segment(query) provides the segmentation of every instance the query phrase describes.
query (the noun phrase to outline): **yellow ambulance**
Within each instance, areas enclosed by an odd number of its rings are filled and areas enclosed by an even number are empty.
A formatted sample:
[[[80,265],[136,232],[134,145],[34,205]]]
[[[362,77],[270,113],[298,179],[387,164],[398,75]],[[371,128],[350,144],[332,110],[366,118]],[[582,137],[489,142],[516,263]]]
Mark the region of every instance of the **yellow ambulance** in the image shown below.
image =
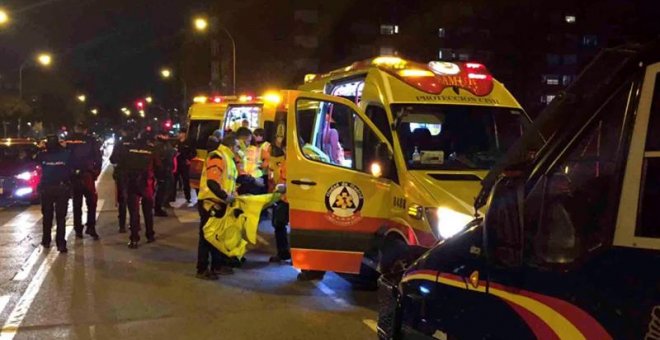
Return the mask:
[[[257,128],[264,128],[267,134],[272,131],[275,111],[282,101],[279,93],[275,91],[270,91],[260,96],[241,95],[237,96],[221,96],[209,97],[199,96],[194,99],[195,104],[190,107],[188,117],[189,121],[188,140],[196,148],[197,154],[190,164],[190,186],[198,190],[204,160],[207,155],[206,147],[208,138],[215,130],[222,129],[226,131],[234,131],[243,125],[253,131]]]
[[[321,75],[307,75],[301,92],[288,92],[289,115],[287,119],[287,197],[290,205],[291,249],[294,266],[306,272],[332,271],[346,273],[359,273],[363,264],[384,272],[414,257],[416,253],[456,234],[475,216],[474,200],[481,188],[481,181],[492,166],[522,134],[530,119],[510,92],[482,64],[435,61],[423,64],[392,56],[384,56],[364,61]]]

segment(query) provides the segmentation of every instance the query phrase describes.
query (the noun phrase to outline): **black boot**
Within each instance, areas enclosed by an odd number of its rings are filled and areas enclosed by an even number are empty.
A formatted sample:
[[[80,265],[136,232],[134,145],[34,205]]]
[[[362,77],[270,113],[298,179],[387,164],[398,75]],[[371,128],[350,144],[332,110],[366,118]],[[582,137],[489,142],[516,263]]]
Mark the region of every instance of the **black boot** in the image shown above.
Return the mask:
[[[100,239],[100,238],[95,229],[95,226],[93,225],[88,225],[86,229],[85,233],[89,235],[96,241]]]
[[[76,238],[81,239],[83,238],[83,231],[84,227],[82,226],[74,226],[74,230],[75,232]]]
[[[128,244],[128,248],[133,249],[137,249],[139,247],[138,242],[139,241],[130,241]]]
[[[125,226],[120,226],[119,229],[119,233],[126,233],[127,231],[127,230]]]
[[[58,243],[57,248],[60,253],[67,253],[68,251],[65,241],[64,243],[59,244]]]

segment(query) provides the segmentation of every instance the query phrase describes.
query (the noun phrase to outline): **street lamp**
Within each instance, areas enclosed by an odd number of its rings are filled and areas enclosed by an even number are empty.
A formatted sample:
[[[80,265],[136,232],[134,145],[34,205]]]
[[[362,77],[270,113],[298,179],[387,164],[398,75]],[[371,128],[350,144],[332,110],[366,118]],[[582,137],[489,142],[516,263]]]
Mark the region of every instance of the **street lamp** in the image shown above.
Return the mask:
[[[80,101],[82,103],[86,102],[86,96],[83,94],[81,94],[77,96],[78,101]]]
[[[37,65],[44,67],[49,67],[52,62],[52,56],[47,53],[41,53],[36,56],[35,60]],[[26,59],[21,65],[19,69],[19,96],[22,100],[23,96],[23,71],[29,64],[33,62],[31,59]]]
[[[5,9],[0,8],[0,26],[4,26],[8,24],[10,20],[9,17],[9,15]]]
[[[208,26],[208,21],[206,18],[200,17],[198,17],[194,19],[194,25],[196,30],[200,32],[204,32],[207,30]]]
[[[153,98],[150,96],[149,96],[145,98],[145,101],[149,104],[151,104],[153,102]]]
[[[93,109],[89,111],[94,115],[97,115],[98,113],[98,109]]]
[[[172,71],[168,68],[162,68],[160,72],[163,79],[169,79],[172,75]]]
[[[232,74],[232,82],[233,94],[236,95],[236,43],[234,38],[228,30],[223,26],[219,24],[215,20],[211,22],[215,25],[213,26],[216,27],[223,31],[229,38],[232,44],[232,65],[233,69]],[[195,29],[199,32],[203,33],[207,31],[208,24],[208,20],[201,17],[199,17],[194,20]]]

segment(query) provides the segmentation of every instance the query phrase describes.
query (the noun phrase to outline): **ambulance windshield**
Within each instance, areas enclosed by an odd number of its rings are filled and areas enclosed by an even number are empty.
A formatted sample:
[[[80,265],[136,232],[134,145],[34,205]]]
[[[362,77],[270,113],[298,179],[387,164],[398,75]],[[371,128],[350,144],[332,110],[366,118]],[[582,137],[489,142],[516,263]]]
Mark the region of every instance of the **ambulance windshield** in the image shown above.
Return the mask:
[[[392,112],[398,117],[397,132],[409,169],[440,170],[490,169],[508,149],[522,134],[527,118],[519,109],[479,106],[426,104],[413,105],[392,105]]]

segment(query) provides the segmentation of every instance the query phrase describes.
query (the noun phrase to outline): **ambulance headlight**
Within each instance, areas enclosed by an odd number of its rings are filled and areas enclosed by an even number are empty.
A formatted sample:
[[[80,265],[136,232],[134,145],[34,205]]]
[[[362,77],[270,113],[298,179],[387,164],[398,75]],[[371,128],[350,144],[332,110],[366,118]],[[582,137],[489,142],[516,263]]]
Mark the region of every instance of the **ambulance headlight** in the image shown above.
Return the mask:
[[[461,213],[446,207],[441,207],[439,208],[426,209],[426,215],[430,225],[433,229],[437,236],[443,239],[447,239],[452,237],[463,230],[464,230],[468,223],[472,221],[475,217]]]

